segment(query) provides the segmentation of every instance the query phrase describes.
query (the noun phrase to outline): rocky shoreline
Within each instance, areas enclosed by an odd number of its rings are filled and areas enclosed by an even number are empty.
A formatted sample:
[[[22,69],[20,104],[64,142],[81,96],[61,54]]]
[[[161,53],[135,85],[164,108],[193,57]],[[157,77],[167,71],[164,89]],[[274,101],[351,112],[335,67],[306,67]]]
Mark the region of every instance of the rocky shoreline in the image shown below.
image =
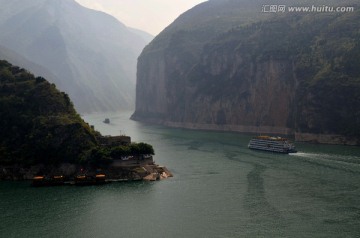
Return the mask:
[[[360,144],[360,138],[350,137],[345,136],[341,135],[331,134],[322,134],[302,133],[295,133],[295,141],[302,142],[318,143],[323,144],[340,145],[344,145],[359,146]]]
[[[228,124],[212,124],[202,123],[180,122],[175,122],[158,119],[150,118],[145,118],[134,115],[130,118],[133,120],[152,124],[156,124],[174,128],[180,128],[198,130],[222,131],[229,132],[250,133],[257,134],[261,133],[266,134],[293,135],[294,135],[294,130],[290,128],[283,127],[261,126],[234,125]]]
[[[106,177],[105,181],[140,181],[138,180],[151,181],[165,179],[174,176],[166,167],[155,164],[131,164],[119,166],[110,166],[101,168],[85,167],[79,165],[63,163],[57,166],[40,164],[31,166],[22,166],[18,165],[6,166],[0,166],[0,181],[20,181],[33,180],[37,175],[46,179],[50,179],[56,177],[61,177],[64,182],[70,183],[74,182],[79,175],[85,176],[89,178],[95,178],[97,174],[101,174]]]
[[[337,145],[341,145],[360,146],[360,138],[346,136],[333,134],[322,134],[304,133],[294,132],[294,130],[290,128],[278,127],[264,126],[260,126],[230,125],[223,125],[199,123],[181,122],[175,122],[167,121],[159,119],[146,119],[141,117],[135,116],[131,116],[133,120],[152,124],[156,124],[165,126],[173,128],[180,128],[196,130],[205,130],[214,131],[233,132],[253,134],[269,134],[282,135],[294,138],[295,142],[304,142],[324,144]]]

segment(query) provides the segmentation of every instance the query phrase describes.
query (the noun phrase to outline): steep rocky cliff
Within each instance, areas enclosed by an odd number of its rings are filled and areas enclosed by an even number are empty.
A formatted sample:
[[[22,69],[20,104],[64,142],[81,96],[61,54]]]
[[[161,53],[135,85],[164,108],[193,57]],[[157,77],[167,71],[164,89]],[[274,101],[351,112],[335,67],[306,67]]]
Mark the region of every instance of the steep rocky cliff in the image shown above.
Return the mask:
[[[354,11],[345,13],[259,13],[266,2],[253,3],[246,1],[219,1],[213,0],[198,6],[184,14],[157,37],[144,49],[138,61],[136,111],[131,118],[175,126],[202,129],[226,130],[259,133],[275,133],[296,135],[298,140],[312,140],[322,142],[331,142],[334,136],[344,143],[359,144],[360,132],[360,66],[359,33],[360,13],[355,4],[349,5],[354,7]],[[334,135],[321,140],[316,135]],[[287,6],[296,2],[286,1]],[[312,1],[302,1],[306,5]],[[333,1],[326,2],[335,6]]]

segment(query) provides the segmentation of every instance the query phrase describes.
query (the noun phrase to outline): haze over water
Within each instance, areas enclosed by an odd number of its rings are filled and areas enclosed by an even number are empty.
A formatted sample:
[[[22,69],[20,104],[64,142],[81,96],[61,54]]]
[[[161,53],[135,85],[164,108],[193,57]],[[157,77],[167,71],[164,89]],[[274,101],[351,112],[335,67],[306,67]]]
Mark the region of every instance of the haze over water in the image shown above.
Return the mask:
[[[318,145],[297,143],[298,154],[282,155],[249,150],[246,145],[252,136],[231,133],[209,132],[167,128],[147,125],[129,120],[130,113],[84,115],[85,119],[103,134],[117,135],[121,133],[131,136],[133,141],[142,141],[152,144],[155,150],[155,162],[165,166],[175,174],[173,178],[156,182],[115,183],[97,187],[75,187],[71,186],[40,188],[31,188],[28,182],[0,182],[0,234],[4,237],[177,237],[325,237],[360,237],[360,147]],[[106,118],[110,118],[111,124],[101,123]]]

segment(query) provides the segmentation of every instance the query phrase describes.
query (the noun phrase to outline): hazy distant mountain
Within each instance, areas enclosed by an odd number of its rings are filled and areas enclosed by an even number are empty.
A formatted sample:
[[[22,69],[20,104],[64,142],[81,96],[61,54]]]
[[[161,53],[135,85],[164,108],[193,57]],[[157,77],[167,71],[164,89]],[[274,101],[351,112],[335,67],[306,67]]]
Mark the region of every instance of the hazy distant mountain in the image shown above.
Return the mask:
[[[136,66],[137,58],[143,48],[148,42],[150,37],[147,38],[145,33],[136,32],[132,29],[128,28],[113,17],[104,13],[84,8],[73,0],[0,0],[1,7],[0,12],[0,44],[31,62],[42,67],[55,76],[46,78],[56,84],[59,89],[69,94],[77,109],[81,112],[116,110],[133,107],[134,101]],[[37,74],[39,73],[30,67],[19,64]]]
[[[52,73],[46,68],[40,65],[30,61],[28,59],[12,50],[9,49],[0,45],[0,59],[6,59],[13,64],[23,68],[32,72],[37,76],[41,76],[47,79],[52,82],[60,82],[60,79],[59,79]]]
[[[243,132],[264,133],[295,134],[298,139],[334,143],[360,144],[360,39],[359,27],[360,23],[360,11],[358,1],[311,0],[274,0],[270,3],[266,0],[211,0],[197,6],[183,14],[152,41],[143,51],[138,61],[136,110],[132,118],[137,120],[150,121],[172,126],[199,129],[227,130]],[[290,6],[353,6],[355,11],[345,13],[327,12],[287,12],[267,13],[260,11],[271,4]]]
[[[128,29],[139,36],[147,42],[149,42],[154,39],[154,36],[144,31],[137,29],[128,27]]]

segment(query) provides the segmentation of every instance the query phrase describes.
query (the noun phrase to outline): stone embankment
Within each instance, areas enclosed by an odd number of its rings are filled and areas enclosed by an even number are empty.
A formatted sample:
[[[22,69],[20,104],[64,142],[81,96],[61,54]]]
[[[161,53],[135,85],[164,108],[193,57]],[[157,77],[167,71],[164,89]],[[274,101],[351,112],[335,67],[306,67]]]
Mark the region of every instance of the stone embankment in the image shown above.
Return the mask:
[[[359,138],[343,136],[344,135],[328,134],[323,134],[303,133],[295,133],[295,141],[302,142],[318,143],[323,144],[344,145],[354,145],[352,146],[360,145],[360,140]]]

